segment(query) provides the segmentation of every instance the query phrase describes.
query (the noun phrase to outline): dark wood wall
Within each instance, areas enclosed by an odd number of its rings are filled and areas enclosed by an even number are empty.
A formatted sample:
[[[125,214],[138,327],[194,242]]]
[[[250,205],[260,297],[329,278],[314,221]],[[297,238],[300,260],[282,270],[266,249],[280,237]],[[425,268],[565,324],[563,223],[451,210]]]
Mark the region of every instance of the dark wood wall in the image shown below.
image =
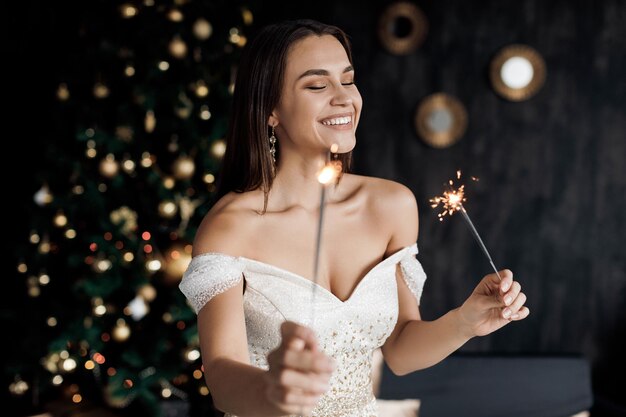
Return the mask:
[[[531,317],[490,336],[470,341],[461,351],[513,354],[564,354],[585,355],[593,366],[596,407],[615,408],[626,384],[626,312],[626,76],[626,3],[619,0],[594,1],[538,0],[510,1],[415,1],[429,20],[429,32],[422,47],[408,57],[388,54],[377,39],[376,28],[379,16],[390,1],[364,6],[360,1],[347,0],[307,5],[265,1],[257,12],[257,24],[288,18],[311,17],[340,26],[352,37],[358,86],[365,101],[357,138],[355,172],[397,180],[413,189],[420,207],[420,258],[429,276],[423,298],[422,315],[431,320],[460,304],[490,267],[460,216],[439,222],[427,199],[443,191],[443,183],[461,169],[468,175],[480,177],[480,181],[469,185],[468,211],[498,266],[512,269],[527,294]],[[540,52],[547,64],[547,80],[541,91],[528,101],[513,103],[502,99],[493,92],[488,79],[488,65],[500,47],[513,43],[528,44]],[[426,146],[415,133],[413,121],[416,108],[422,98],[437,91],[455,95],[468,108],[468,130],[459,143],[441,151]]]

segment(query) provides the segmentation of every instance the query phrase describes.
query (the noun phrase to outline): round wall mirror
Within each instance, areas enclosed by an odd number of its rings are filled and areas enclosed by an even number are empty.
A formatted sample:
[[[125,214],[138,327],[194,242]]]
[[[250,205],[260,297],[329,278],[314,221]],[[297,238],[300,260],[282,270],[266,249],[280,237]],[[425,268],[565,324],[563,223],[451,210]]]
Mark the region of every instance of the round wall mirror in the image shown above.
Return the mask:
[[[437,93],[424,98],[417,109],[415,117],[415,127],[418,134],[427,144],[435,148],[446,148],[451,146],[457,142],[465,133],[467,126],[467,113],[462,103],[456,98],[450,95],[443,93]]]
[[[406,55],[415,51],[422,43],[426,35],[428,26],[427,21],[423,13],[415,4],[405,1],[401,1],[392,4],[387,7],[379,19],[378,30],[378,35],[381,42],[387,51],[396,55]]]
[[[546,69],[544,60],[538,52],[529,46],[523,45],[511,45],[502,49],[491,62],[490,71],[490,77],[493,87],[497,94],[511,101],[520,101],[528,99],[537,93],[544,83],[546,75]]]

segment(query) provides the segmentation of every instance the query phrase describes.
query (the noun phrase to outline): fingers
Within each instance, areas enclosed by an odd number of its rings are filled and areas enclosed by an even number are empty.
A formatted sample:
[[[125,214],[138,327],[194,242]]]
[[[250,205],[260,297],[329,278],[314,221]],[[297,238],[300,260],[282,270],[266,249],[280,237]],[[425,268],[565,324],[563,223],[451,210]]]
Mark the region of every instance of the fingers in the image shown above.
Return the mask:
[[[502,317],[506,319],[519,320],[528,316],[529,310],[524,304],[528,298],[521,290],[521,286],[517,281],[513,281],[511,290],[503,296],[503,302],[507,307],[502,310]]]
[[[513,279],[513,273],[507,269],[498,272],[500,279],[497,274],[490,274],[485,277],[485,281],[489,284],[497,283],[498,292],[496,297],[486,297],[481,301],[484,308],[489,308],[498,307],[502,308],[501,314],[504,319],[511,320],[521,320],[527,317],[530,312],[528,308],[524,306],[527,299],[526,295],[521,290],[521,284]]]
[[[325,377],[322,375],[317,376],[296,371],[295,370],[285,369],[280,373],[278,383],[284,387],[297,389],[307,393],[319,396],[323,395],[329,388],[328,380],[330,376]]]
[[[499,285],[500,294],[506,292],[511,286],[513,282],[513,272],[507,269],[503,270],[499,271],[499,279],[497,274],[490,274],[490,276],[495,277]]]
[[[313,409],[319,400],[319,395],[317,395],[279,385],[269,384],[266,393],[267,398],[272,402],[280,407],[285,413],[292,414],[305,415],[310,414]]]
[[[307,414],[312,410],[319,399],[329,388],[329,383],[335,363],[322,351],[317,349],[317,342],[314,332],[310,329],[292,322],[284,322],[281,326],[282,341],[280,346],[268,355],[269,370],[266,374],[268,386],[266,394],[269,400],[278,406],[287,414]]]
[[[525,319],[530,313],[529,308],[525,306],[523,306],[523,307],[519,309],[517,313],[513,313],[511,316],[510,320],[515,321],[517,321]]]
[[[520,291],[516,298],[512,301],[508,307],[504,309],[502,313],[504,318],[510,319],[508,318],[514,319],[515,314],[515,319],[519,318],[519,313],[527,299],[526,295]]]
[[[521,286],[518,281],[513,281],[511,285],[511,289],[507,292],[501,294],[499,298],[501,299],[505,306],[508,306],[512,304],[514,300],[518,297],[521,291]]]
[[[306,350],[299,350],[281,347],[271,352],[267,357],[273,371],[278,371],[284,368],[288,368],[303,372],[310,372],[318,374],[331,374],[334,369],[334,361],[322,352],[319,351],[315,352]]]
[[[332,359],[327,356],[322,352],[286,350],[281,361],[281,366],[295,369],[304,372],[326,373],[330,374],[334,369],[334,365]]]
[[[310,329],[306,327],[290,321],[284,321],[281,326],[281,334],[283,342],[290,346],[294,342],[293,349],[299,350],[306,348],[313,350],[317,350],[317,341],[314,332]],[[302,342],[296,342],[291,339],[301,339]],[[304,346],[300,347],[300,346],[303,341]]]

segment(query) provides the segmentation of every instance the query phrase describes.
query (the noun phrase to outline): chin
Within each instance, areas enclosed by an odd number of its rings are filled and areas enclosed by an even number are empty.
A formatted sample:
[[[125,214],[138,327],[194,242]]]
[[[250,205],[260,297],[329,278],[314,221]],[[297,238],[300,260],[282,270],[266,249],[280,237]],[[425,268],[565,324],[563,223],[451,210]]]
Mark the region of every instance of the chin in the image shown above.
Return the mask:
[[[355,148],[356,142],[356,138],[353,136],[349,137],[340,137],[335,140],[326,140],[325,142],[329,144],[328,146],[329,150],[333,143],[338,145],[338,150],[336,153],[340,154],[347,153],[351,151]]]

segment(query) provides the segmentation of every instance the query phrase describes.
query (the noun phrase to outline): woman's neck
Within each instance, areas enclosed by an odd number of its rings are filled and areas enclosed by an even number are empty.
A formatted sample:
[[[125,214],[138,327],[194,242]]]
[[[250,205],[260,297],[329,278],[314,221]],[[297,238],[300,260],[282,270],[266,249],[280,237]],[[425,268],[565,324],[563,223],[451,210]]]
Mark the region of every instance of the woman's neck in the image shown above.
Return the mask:
[[[297,158],[284,158],[278,166],[276,176],[269,194],[268,210],[271,207],[277,210],[284,210],[294,207],[301,207],[308,211],[316,211],[319,207],[322,186],[318,180],[318,176],[326,161],[326,155],[321,155],[317,158],[311,158],[307,159]],[[327,202],[331,202],[336,190],[337,186],[333,185],[328,185],[326,191]]]

